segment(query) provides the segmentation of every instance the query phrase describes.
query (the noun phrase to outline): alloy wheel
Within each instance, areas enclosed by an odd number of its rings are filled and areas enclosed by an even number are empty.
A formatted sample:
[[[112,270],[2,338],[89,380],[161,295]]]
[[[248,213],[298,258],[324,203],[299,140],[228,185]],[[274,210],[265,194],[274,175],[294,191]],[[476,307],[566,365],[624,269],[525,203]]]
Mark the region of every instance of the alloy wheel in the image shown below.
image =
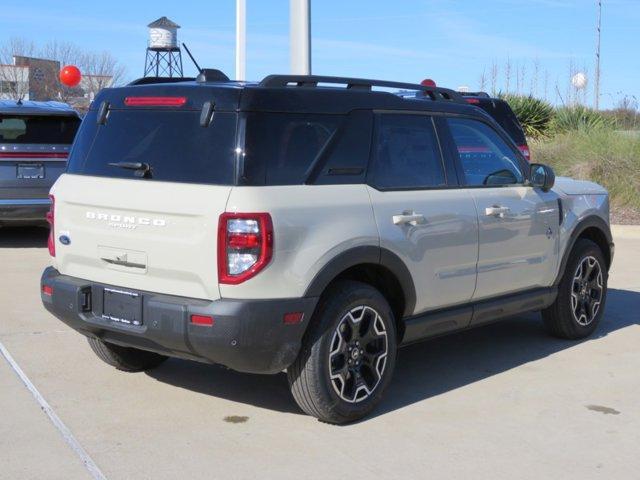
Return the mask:
[[[572,283],[571,300],[572,314],[577,323],[582,326],[588,326],[595,318],[600,308],[603,294],[603,274],[600,264],[596,258],[592,256],[587,256],[582,259],[575,272]]]
[[[329,356],[329,366],[330,378],[334,391],[343,400],[350,403],[360,402],[368,398],[376,388],[382,379],[387,363],[388,346],[387,331],[381,316],[376,310],[368,306],[360,306],[352,309],[343,316],[336,328],[332,338]]]

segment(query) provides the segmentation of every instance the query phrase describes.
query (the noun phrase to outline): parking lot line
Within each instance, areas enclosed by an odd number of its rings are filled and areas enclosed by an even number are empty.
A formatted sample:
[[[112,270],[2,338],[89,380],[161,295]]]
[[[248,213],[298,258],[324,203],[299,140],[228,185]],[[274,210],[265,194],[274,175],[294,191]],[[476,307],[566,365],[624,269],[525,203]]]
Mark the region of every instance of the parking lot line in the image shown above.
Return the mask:
[[[0,352],[10,366],[26,387],[31,393],[40,406],[42,410],[47,416],[60,433],[66,442],[78,456],[93,478],[97,480],[106,480],[105,476],[89,455],[58,416],[46,400],[33,384],[11,355],[4,345],[0,341]]]

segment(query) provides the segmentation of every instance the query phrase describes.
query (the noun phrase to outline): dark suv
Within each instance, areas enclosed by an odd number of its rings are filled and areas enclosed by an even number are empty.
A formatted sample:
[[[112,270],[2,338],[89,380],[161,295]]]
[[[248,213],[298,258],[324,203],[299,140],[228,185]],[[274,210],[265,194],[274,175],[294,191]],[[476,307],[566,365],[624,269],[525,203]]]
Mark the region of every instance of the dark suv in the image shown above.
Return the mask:
[[[468,103],[480,108],[489,114],[509,135],[516,144],[518,148],[526,159],[530,161],[530,152],[524,131],[517,117],[509,105],[507,101],[499,98],[490,97],[486,92],[466,92],[461,94]]]
[[[65,171],[69,150],[81,121],[78,113],[66,104],[58,102],[47,102],[0,100],[0,226],[9,225],[44,224],[46,212],[49,208],[49,190],[58,177]]]

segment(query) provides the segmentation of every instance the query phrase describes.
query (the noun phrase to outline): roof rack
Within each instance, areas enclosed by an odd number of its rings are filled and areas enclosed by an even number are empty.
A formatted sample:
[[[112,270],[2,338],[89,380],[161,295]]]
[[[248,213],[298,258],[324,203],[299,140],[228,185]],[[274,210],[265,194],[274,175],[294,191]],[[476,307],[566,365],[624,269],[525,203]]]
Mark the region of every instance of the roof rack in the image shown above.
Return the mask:
[[[128,85],[132,86],[135,85],[143,85],[165,83],[171,83],[180,82],[193,81],[196,79],[193,77],[143,77],[132,81]]]
[[[435,101],[448,101],[467,104],[459,93],[449,89],[438,87],[434,87],[417,84],[399,82],[343,77],[324,76],[308,75],[269,75],[262,80],[258,85],[262,87],[289,87],[314,88],[320,83],[326,84],[345,85],[347,89],[371,91],[373,87],[382,87],[402,89],[418,91]]]

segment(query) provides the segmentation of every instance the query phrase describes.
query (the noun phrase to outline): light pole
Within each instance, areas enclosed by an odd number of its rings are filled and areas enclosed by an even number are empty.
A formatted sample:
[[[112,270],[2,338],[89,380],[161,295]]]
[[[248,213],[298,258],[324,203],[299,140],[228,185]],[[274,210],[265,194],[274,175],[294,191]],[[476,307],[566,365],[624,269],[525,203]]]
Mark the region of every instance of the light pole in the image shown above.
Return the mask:
[[[310,10],[310,0],[290,0],[290,50],[291,74],[298,74],[307,75],[311,74],[311,33]]]
[[[598,10],[597,17],[597,26],[596,33],[597,37],[596,42],[596,59],[594,85],[594,107],[597,111],[599,109],[600,87],[600,55],[601,33],[601,18],[602,4],[601,0],[597,0],[597,5]]]
[[[246,0],[236,0],[236,36],[235,69],[236,67],[235,76],[236,80],[246,80]]]

